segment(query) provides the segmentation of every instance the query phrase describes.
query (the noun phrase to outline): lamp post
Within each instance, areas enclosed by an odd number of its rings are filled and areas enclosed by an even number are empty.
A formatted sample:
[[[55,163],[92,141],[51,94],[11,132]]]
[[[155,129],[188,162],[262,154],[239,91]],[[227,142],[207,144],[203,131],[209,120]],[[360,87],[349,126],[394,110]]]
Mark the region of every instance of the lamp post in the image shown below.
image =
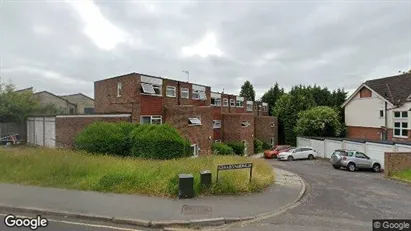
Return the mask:
[[[187,74],[188,81],[189,83],[189,71],[185,70],[182,71],[182,72]]]

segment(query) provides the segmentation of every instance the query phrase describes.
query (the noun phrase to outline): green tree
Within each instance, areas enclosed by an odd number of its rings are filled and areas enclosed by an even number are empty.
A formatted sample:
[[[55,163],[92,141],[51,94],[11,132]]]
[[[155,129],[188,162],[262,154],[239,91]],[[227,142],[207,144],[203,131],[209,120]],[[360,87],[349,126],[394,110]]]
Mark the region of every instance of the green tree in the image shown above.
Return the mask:
[[[316,106],[315,101],[312,95],[307,93],[306,88],[298,86],[291,89],[290,93],[282,95],[276,104],[273,110],[272,114],[278,117],[279,123],[279,138],[282,143],[291,144],[296,144],[296,135],[294,129],[294,127],[297,122],[299,112],[309,109]]]
[[[0,122],[17,122],[19,123],[24,122],[28,115],[34,112],[39,110],[40,106],[37,100],[34,99],[32,92],[28,91],[20,92],[15,91],[15,86],[11,83],[6,84],[4,83],[0,83]]]
[[[303,111],[298,114],[298,119],[294,130],[297,135],[306,136],[313,136],[330,137],[339,136],[341,132],[342,127],[338,117],[338,113],[330,107],[326,106],[319,106]]]
[[[282,87],[280,90],[279,84],[276,82],[273,88],[272,86],[267,92],[265,92],[261,99],[261,101],[268,103],[269,109],[270,114],[272,115],[272,109],[275,107],[276,103],[281,96],[284,95],[284,90]]]
[[[249,80],[245,81],[241,88],[240,96],[243,97],[247,98],[245,99],[252,101],[250,100],[255,101],[255,91],[252,84],[248,81]]]

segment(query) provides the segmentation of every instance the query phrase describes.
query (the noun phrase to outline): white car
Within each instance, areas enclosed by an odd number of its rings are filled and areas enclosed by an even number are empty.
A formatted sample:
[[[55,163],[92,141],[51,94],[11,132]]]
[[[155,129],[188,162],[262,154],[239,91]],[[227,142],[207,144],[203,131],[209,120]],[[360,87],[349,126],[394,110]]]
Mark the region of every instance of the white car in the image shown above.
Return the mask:
[[[317,157],[317,153],[316,152],[313,148],[309,147],[301,147],[297,148],[288,150],[290,151],[280,153],[277,157],[280,160],[285,160],[292,161],[296,159],[307,159],[311,160]]]

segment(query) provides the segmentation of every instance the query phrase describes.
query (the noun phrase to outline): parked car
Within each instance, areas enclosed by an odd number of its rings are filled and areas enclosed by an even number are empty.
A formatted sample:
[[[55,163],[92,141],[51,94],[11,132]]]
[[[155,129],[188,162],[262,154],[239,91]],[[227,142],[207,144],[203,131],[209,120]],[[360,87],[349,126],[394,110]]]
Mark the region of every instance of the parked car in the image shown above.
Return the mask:
[[[343,167],[352,172],[357,170],[358,169],[371,169],[376,172],[380,172],[381,170],[381,163],[376,160],[369,157],[365,154],[364,153],[353,150],[335,150],[333,154],[331,156],[330,161],[332,165],[335,169],[339,169]]]
[[[272,150],[268,150],[264,151],[264,157],[267,158],[276,158],[278,154],[289,150],[293,148],[289,145],[276,145]]]
[[[317,157],[317,153],[316,152],[313,148],[309,147],[301,147],[297,148],[291,149],[285,152],[283,152],[277,155],[277,158],[280,160],[285,160],[292,161],[296,159],[313,159]]]

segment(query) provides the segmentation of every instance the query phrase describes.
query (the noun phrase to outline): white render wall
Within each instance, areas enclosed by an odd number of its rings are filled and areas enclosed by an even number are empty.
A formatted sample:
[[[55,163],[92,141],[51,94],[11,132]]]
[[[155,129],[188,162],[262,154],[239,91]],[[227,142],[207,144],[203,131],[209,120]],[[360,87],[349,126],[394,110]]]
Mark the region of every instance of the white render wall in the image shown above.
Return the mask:
[[[364,98],[360,98],[358,93],[345,107],[345,122],[347,126],[369,127],[378,128],[385,125],[385,121],[384,117],[380,117],[380,110],[384,110],[385,101],[373,93],[373,97]]]

